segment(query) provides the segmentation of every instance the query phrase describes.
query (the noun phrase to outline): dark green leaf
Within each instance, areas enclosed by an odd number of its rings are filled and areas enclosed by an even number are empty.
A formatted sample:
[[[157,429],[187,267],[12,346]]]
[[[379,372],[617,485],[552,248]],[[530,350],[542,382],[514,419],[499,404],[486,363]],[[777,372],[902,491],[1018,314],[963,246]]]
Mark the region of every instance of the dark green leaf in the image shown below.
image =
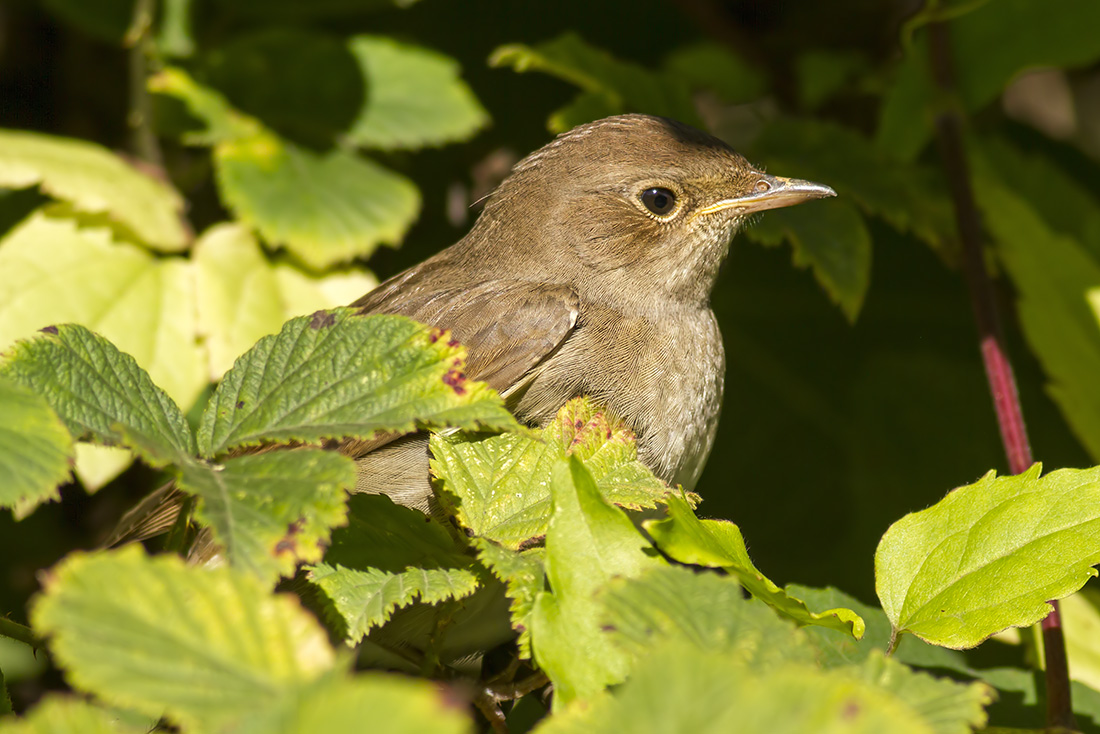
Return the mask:
[[[59,499],[58,486],[69,478],[74,452],[72,437],[64,424],[43,398],[31,390],[7,379],[0,378],[0,478],[0,506],[13,508],[16,517],[23,517],[41,502]],[[0,694],[0,708],[4,704]]]

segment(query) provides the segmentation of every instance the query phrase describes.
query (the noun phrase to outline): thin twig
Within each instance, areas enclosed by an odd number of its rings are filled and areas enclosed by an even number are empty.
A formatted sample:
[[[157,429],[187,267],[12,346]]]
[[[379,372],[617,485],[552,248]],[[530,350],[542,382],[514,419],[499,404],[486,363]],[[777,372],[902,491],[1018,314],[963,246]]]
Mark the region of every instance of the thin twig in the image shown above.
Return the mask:
[[[157,138],[152,128],[152,103],[147,86],[149,59],[153,50],[152,31],[154,7],[154,0],[136,0],[131,23],[123,42],[128,49],[129,75],[129,108],[127,121],[132,137],[132,153],[141,160],[163,170],[163,159]]]
[[[1032,463],[1032,456],[1013,371],[1006,352],[992,282],[985,267],[980,219],[972,190],[963,134],[963,118],[958,101],[948,26],[942,22],[935,22],[928,25],[933,78],[944,97],[944,106],[936,120],[936,135],[951,194],[964,257],[964,270],[979,335],[981,352],[1010,469],[1015,475],[1025,471]],[[1048,727],[1074,727],[1067,660],[1058,602],[1052,601],[1053,610],[1042,623],[1045,654]]]
[[[6,618],[0,616],[0,635],[12,639],[22,642],[36,649],[44,648],[44,641],[34,633],[32,629],[27,626]]]

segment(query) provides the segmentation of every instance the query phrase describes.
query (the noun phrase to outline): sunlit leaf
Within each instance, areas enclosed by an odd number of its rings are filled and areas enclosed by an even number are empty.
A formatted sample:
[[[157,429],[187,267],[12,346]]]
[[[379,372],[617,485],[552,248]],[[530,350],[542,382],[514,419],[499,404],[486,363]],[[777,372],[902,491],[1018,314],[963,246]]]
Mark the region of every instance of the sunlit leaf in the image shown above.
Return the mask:
[[[17,720],[5,719],[4,731],[8,734],[109,734],[139,734],[147,729],[118,722],[117,715],[86,701],[73,697],[64,697],[52,695],[39,702],[23,717]]]
[[[511,601],[509,610],[513,629],[518,633],[517,644],[522,658],[531,659],[530,638],[530,617],[539,594],[543,591],[545,586],[544,549],[538,546],[522,552],[513,551],[499,546],[484,538],[474,538],[471,544],[478,549],[478,558],[499,580],[505,583],[507,594]]]
[[[290,320],[277,335],[265,337],[238,361],[223,379],[205,411],[199,432],[199,449],[205,456],[214,456],[237,448],[267,442],[317,442],[327,438],[358,437],[366,440],[382,432],[407,432],[426,427],[450,427],[507,429],[516,425],[497,394],[484,384],[467,379],[463,372],[465,348],[449,344],[442,332],[399,316],[361,316],[351,309],[339,309]]]
[[[16,517],[23,517],[41,502],[59,499],[58,486],[69,478],[74,449],[71,434],[46,400],[28,388],[4,378],[0,378],[0,478],[0,506],[14,509]]]
[[[323,630],[292,596],[270,594],[258,580],[226,568],[213,569],[192,567],[176,556],[149,557],[137,546],[117,551],[71,555],[51,571],[45,591],[31,610],[35,629],[50,636],[50,649],[75,686],[113,704],[132,708],[153,716],[164,715],[190,729],[209,730],[231,724],[242,725],[250,716],[285,705],[287,698],[334,666],[334,655]]]
[[[360,35],[350,39],[349,48],[356,59],[367,85],[368,96],[357,118],[344,137],[351,144],[370,148],[391,149],[406,149],[440,145],[469,138],[488,123],[488,116],[468,86],[460,79],[458,64],[451,58],[422,47],[401,43],[385,37]]]
[[[68,203],[78,212],[90,215],[102,215],[108,223],[147,246],[163,251],[178,251],[185,248],[191,237],[182,219],[183,199],[172,187],[163,181],[140,171],[99,145],[74,139],[49,136],[37,133],[0,130],[0,187],[19,188],[38,186],[42,192]]]
[[[933,507],[906,516],[892,525],[882,539],[875,554],[876,588],[884,609],[897,633],[909,632],[936,644],[957,649],[973,647],[1004,628],[1030,625],[1045,617],[1051,608],[1048,602],[1072,594],[1097,572],[1091,567],[1100,561],[1100,469],[1078,470],[1062,469],[1040,478],[1039,464],[1020,475],[997,478],[992,471],[976,483],[956,489]]]

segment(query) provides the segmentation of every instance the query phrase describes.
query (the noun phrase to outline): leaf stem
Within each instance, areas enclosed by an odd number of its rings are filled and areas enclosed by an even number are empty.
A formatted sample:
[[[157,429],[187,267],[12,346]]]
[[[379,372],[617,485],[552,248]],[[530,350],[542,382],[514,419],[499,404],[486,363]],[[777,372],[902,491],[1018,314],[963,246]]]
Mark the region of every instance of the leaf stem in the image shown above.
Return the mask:
[[[27,626],[6,618],[0,616],[0,636],[2,636],[22,642],[36,649],[44,648],[44,641],[35,634],[31,628]]]
[[[1019,474],[1028,468],[1033,461],[1013,370],[1006,351],[992,283],[985,266],[980,219],[971,184],[963,133],[963,117],[955,83],[955,74],[948,25],[941,21],[928,24],[930,58],[934,80],[943,97],[944,106],[936,118],[936,136],[954,207],[957,227],[963,250],[964,270],[979,335],[980,348],[1010,469],[1013,474]],[[1042,623],[1045,653],[1048,726],[1074,728],[1067,660],[1058,603],[1052,600],[1053,610]]]
[[[132,152],[142,161],[162,169],[164,165],[158,141],[152,129],[152,105],[147,86],[148,62],[154,47],[151,36],[154,9],[153,0],[136,0],[130,26],[122,43],[128,48],[129,84],[129,108],[127,121],[132,137]]]

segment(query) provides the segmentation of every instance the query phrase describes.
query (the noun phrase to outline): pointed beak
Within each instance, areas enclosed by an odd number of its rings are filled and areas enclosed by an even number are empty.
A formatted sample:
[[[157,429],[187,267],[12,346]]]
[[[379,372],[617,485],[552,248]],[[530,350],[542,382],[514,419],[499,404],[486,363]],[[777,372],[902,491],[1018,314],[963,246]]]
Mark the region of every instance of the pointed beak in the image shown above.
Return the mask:
[[[832,187],[804,180],[773,176],[760,173],[752,192],[739,197],[723,200],[710,205],[697,213],[704,214],[732,208],[740,214],[745,214],[795,205],[810,200],[837,196]]]

